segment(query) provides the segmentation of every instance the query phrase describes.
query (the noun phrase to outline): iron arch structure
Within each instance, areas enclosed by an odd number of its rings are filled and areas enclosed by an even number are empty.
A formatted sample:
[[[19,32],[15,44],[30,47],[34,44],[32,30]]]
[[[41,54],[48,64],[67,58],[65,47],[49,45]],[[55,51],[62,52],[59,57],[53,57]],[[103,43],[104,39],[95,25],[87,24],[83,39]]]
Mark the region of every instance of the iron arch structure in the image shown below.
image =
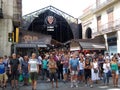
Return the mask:
[[[73,16],[70,15],[52,6],[47,6],[49,7],[46,7],[31,13],[24,16],[23,17],[23,23],[22,28],[25,30],[27,30],[41,33],[49,35],[51,35],[53,39],[57,40],[58,41],[63,43],[67,41],[75,38],[79,38],[79,32],[78,19],[73,17]],[[49,16],[53,16],[55,20],[55,22],[53,26],[54,26],[54,31],[47,31],[46,17],[47,18]]]

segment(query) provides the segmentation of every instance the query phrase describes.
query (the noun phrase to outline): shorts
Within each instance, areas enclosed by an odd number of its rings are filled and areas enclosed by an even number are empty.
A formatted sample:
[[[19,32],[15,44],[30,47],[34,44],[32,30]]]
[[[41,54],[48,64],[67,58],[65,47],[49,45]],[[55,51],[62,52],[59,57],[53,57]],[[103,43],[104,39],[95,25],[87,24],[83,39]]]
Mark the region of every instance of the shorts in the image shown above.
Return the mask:
[[[29,73],[24,73],[23,71],[22,76],[23,74],[23,78],[29,78]]]
[[[68,74],[68,68],[63,68],[63,74]]]
[[[117,71],[112,71],[112,75],[113,74],[119,75],[119,70],[115,70]]]
[[[19,71],[12,71],[11,74],[11,80],[18,80],[19,78]]]
[[[84,72],[85,76],[85,80],[88,80],[86,79],[91,78],[91,70],[87,71]]]
[[[54,81],[57,81],[57,75],[55,71],[54,73],[50,73],[50,81],[53,81],[54,78]]]
[[[38,78],[38,73],[36,72],[30,72],[30,76],[31,80],[37,80]]]
[[[72,72],[71,70],[71,75],[78,75],[78,71],[73,70]]]
[[[0,81],[4,81],[5,79],[5,82],[8,78],[7,74],[5,73],[1,74],[0,75]]]
[[[79,70],[78,75],[79,76],[85,75],[84,74],[84,70]]]
[[[116,74],[119,75],[119,70],[118,71],[117,69]]]

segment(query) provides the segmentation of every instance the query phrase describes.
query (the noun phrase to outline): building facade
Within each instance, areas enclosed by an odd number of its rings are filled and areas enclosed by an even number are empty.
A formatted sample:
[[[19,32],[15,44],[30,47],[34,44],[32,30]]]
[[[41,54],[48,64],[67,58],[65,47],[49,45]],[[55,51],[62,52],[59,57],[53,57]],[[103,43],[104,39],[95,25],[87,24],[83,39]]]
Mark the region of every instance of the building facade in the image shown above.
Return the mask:
[[[104,38],[105,40],[105,44],[107,49],[106,51],[110,53],[120,53],[120,12],[119,14],[120,10],[120,0],[96,0],[96,2],[84,10],[83,15],[78,18],[81,20],[82,25],[82,29],[83,39],[96,38],[100,38],[100,39]]]
[[[12,42],[8,42],[8,33],[12,33],[17,27],[20,27],[21,18],[22,14],[22,0],[0,0],[0,56],[6,55],[10,55],[11,51],[11,48]]]

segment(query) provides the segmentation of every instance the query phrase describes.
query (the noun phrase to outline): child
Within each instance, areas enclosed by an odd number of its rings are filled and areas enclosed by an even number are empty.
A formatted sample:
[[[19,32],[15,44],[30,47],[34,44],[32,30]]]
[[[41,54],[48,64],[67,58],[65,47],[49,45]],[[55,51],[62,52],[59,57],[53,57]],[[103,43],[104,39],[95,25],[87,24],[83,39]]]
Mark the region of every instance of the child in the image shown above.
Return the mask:
[[[3,57],[0,57],[0,83],[1,87],[5,88],[6,86],[7,76],[5,72],[5,64],[3,62]]]

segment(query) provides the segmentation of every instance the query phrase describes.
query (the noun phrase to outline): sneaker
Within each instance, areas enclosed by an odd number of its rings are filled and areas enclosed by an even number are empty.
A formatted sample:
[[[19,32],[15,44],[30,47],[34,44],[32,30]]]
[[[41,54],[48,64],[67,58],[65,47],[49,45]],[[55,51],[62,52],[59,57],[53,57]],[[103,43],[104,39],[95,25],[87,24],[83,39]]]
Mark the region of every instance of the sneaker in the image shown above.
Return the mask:
[[[72,88],[75,86],[71,85],[71,89]]]
[[[93,88],[93,85],[90,85],[90,88]]]
[[[50,82],[50,79],[47,79],[47,82]]]
[[[78,87],[78,85],[75,86]]]
[[[11,87],[12,90],[14,90],[14,87]]]
[[[89,85],[85,84],[85,88],[86,87]]]

